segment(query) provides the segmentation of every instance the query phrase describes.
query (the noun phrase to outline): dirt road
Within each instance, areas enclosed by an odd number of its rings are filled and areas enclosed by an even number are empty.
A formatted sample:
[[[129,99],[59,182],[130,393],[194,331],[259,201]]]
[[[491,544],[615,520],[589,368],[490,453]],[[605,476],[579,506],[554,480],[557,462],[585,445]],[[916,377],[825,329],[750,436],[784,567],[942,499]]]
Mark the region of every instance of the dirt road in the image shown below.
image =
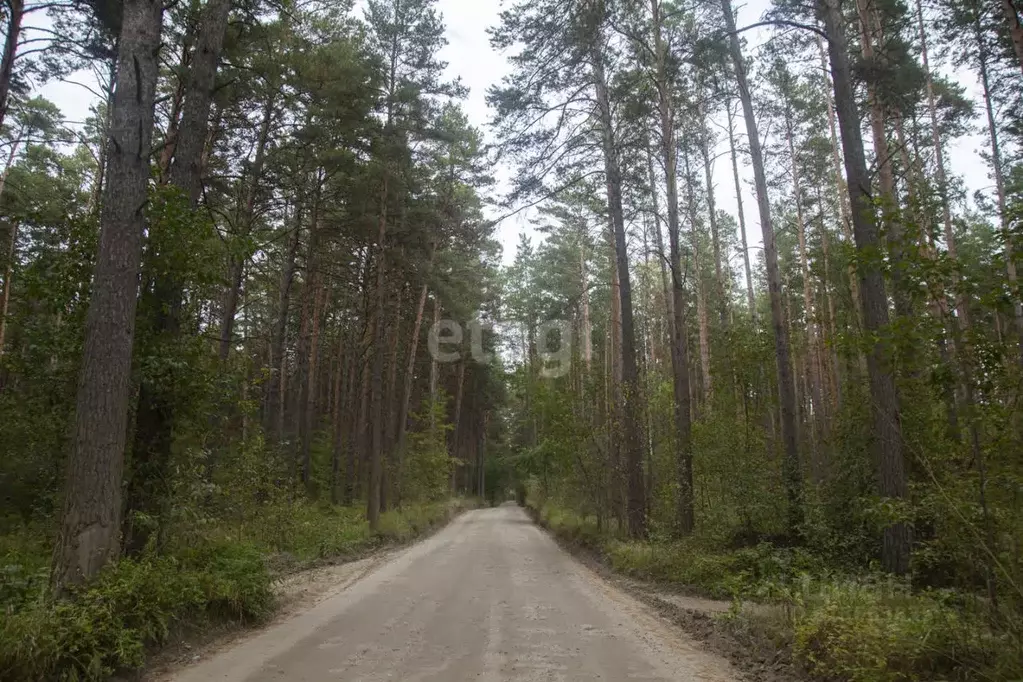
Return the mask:
[[[517,507],[507,506],[464,514],[439,533],[405,551],[338,594],[173,676],[175,682],[423,681],[456,682],[464,680],[530,682],[544,680],[625,682],[638,681],[735,682],[735,675],[726,661],[697,647],[639,603],[606,583],[566,554]]]

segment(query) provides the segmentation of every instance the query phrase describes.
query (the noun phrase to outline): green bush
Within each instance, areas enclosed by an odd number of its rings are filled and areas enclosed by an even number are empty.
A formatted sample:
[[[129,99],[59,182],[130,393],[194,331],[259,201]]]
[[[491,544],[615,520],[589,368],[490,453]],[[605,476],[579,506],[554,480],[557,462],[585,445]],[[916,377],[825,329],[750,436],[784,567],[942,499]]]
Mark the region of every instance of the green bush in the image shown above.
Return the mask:
[[[383,514],[377,532],[370,531],[363,508],[344,507],[299,500],[277,499],[228,518],[196,517],[171,529],[159,555],[149,553],[112,564],[88,585],[75,589],[62,600],[49,600],[49,550],[44,539],[53,536],[28,527],[0,536],[0,657],[0,680],[103,680],[117,670],[140,668],[148,649],[163,644],[175,626],[200,627],[211,622],[254,622],[266,618],[274,609],[271,563],[280,571],[293,570],[311,560],[350,557],[383,544],[405,542],[440,525],[468,503],[444,501],[410,505]]]
[[[712,596],[739,598],[780,605],[770,623],[760,622],[765,610],[739,610],[728,615],[741,630],[759,629],[777,646],[791,645],[795,659],[816,679],[855,682],[911,682],[929,680],[1023,680],[1023,640],[1018,627],[1007,625],[1004,618],[996,628],[988,608],[968,601],[954,591],[914,593],[909,585],[889,578],[847,578],[821,557],[802,547],[780,547],[767,542],[731,551],[698,536],[679,541],[625,541],[598,532],[593,521],[547,500],[539,513],[542,522],[559,537],[599,550],[613,570],[638,578],[681,585]]]
[[[41,592],[32,602],[9,614],[0,625],[0,678],[23,680],[56,679],[62,680],[103,679],[119,669],[140,667],[147,647],[164,642],[175,623],[213,618],[256,619],[269,614],[273,601],[268,572],[260,554],[247,546],[208,546],[187,559],[145,556],[137,559],[125,559],[105,570],[93,583],[73,591],[66,598],[52,603]]]
[[[894,582],[843,581],[838,583],[813,585],[795,597],[796,606],[792,611],[795,656],[813,673],[823,678],[847,680],[851,682],[909,682],[919,680],[965,679],[1020,679],[1023,675],[1020,642],[1006,632],[995,631],[981,617],[953,604],[940,594],[913,594],[904,586]]]

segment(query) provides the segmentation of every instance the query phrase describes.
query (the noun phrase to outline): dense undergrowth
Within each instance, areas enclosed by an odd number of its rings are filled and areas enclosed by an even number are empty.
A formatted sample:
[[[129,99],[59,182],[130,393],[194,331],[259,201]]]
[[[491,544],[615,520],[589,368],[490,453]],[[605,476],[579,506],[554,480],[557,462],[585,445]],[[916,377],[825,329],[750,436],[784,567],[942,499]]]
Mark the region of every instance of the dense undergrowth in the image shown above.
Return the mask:
[[[640,579],[654,581],[703,595],[734,600],[733,608],[723,618],[729,627],[738,628],[774,646],[789,648],[795,661],[814,679],[859,682],[898,682],[947,680],[1008,681],[1023,679],[1023,629],[1008,615],[997,613],[979,598],[954,590],[913,590],[908,582],[879,574],[845,572],[805,547],[782,547],[766,542],[749,547],[729,549],[706,539],[638,542],[621,539],[609,528],[598,528],[596,517],[583,516],[553,501],[528,500],[539,521],[561,539],[595,551],[612,570]]]
[[[107,567],[93,582],[72,592],[65,600],[53,601],[48,597],[49,540],[54,536],[49,528],[25,526],[0,537],[0,610],[0,680],[103,680],[115,671],[142,667],[147,652],[162,645],[176,629],[200,629],[217,622],[258,623],[274,613],[273,581],[282,574],[318,560],[345,560],[385,544],[406,542],[444,523],[466,503],[445,501],[411,505],[383,514],[378,532],[370,531],[363,508],[340,507],[303,501],[283,502],[262,506],[259,513],[227,520],[206,519],[176,528],[159,552],[150,550]]]

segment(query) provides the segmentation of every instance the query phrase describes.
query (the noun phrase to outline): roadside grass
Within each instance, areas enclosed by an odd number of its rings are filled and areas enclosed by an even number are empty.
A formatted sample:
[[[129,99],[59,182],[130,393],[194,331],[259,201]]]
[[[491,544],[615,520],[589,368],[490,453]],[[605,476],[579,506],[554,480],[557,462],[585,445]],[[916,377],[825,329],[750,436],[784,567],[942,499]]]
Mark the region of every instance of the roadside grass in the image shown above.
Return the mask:
[[[215,623],[259,624],[275,611],[273,580],[318,561],[347,561],[382,546],[405,543],[446,523],[453,515],[473,504],[465,499],[409,505],[383,514],[377,532],[371,532],[362,509],[299,501],[264,505],[258,513],[232,518],[209,518],[176,525],[158,553],[151,548],[137,557],[125,558],[103,571],[96,579],[56,601],[48,597],[48,576],[51,529],[27,524],[0,536],[0,680],[58,680],[62,681],[103,680],[116,672],[141,668],[150,652],[164,644],[172,631],[185,628],[200,630]]]
[[[681,541],[632,542],[598,530],[595,517],[586,517],[548,501],[531,506],[539,522],[561,539],[591,549],[612,571],[701,595],[734,600],[732,610],[718,617],[724,627],[772,647],[786,647],[799,667],[812,679],[849,682],[1001,681],[1023,680],[1023,627],[1006,611],[995,612],[978,597],[951,590],[913,590],[907,582],[879,574],[850,574],[836,569],[803,547],[780,547],[764,542],[753,547],[726,549],[695,537]]]

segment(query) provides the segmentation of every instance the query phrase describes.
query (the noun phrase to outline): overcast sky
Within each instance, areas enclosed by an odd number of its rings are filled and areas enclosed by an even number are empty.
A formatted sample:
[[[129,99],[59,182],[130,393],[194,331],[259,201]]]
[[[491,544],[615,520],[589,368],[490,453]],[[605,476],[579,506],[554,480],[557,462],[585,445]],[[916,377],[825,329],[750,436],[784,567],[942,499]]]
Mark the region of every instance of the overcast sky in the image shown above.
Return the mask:
[[[496,24],[502,4],[501,0],[437,0],[446,24],[448,43],[442,53],[451,77],[459,77],[471,92],[463,106],[471,123],[485,131],[491,116],[485,101],[486,89],[508,72],[509,67],[504,57],[490,47],[486,29]],[[948,151],[953,172],[963,176],[970,192],[990,187],[987,168],[978,154],[986,139],[980,135],[969,135],[960,140]],[[65,83],[52,83],[42,88],[42,94],[60,106],[69,121],[82,121],[87,115],[93,97],[82,87]],[[715,165],[716,200],[720,208],[735,215],[736,205],[729,161],[726,153]],[[527,212],[503,221],[497,228],[497,235],[504,247],[504,262],[512,261],[521,231],[530,232]],[[748,167],[744,167],[744,206],[751,246],[755,249],[761,240],[755,201],[751,191],[752,175]],[[739,8],[739,27],[756,22],[769,4],[769,0],[752,0]],[[979,100],[977,80],[969,74],[952,74]],[[744,34],[752,50],[767,37],[767,32],[758,30]],[[498,177],[508,173],[496,168]],[[87,76],[80,75],[81,80],[88,80]]]

